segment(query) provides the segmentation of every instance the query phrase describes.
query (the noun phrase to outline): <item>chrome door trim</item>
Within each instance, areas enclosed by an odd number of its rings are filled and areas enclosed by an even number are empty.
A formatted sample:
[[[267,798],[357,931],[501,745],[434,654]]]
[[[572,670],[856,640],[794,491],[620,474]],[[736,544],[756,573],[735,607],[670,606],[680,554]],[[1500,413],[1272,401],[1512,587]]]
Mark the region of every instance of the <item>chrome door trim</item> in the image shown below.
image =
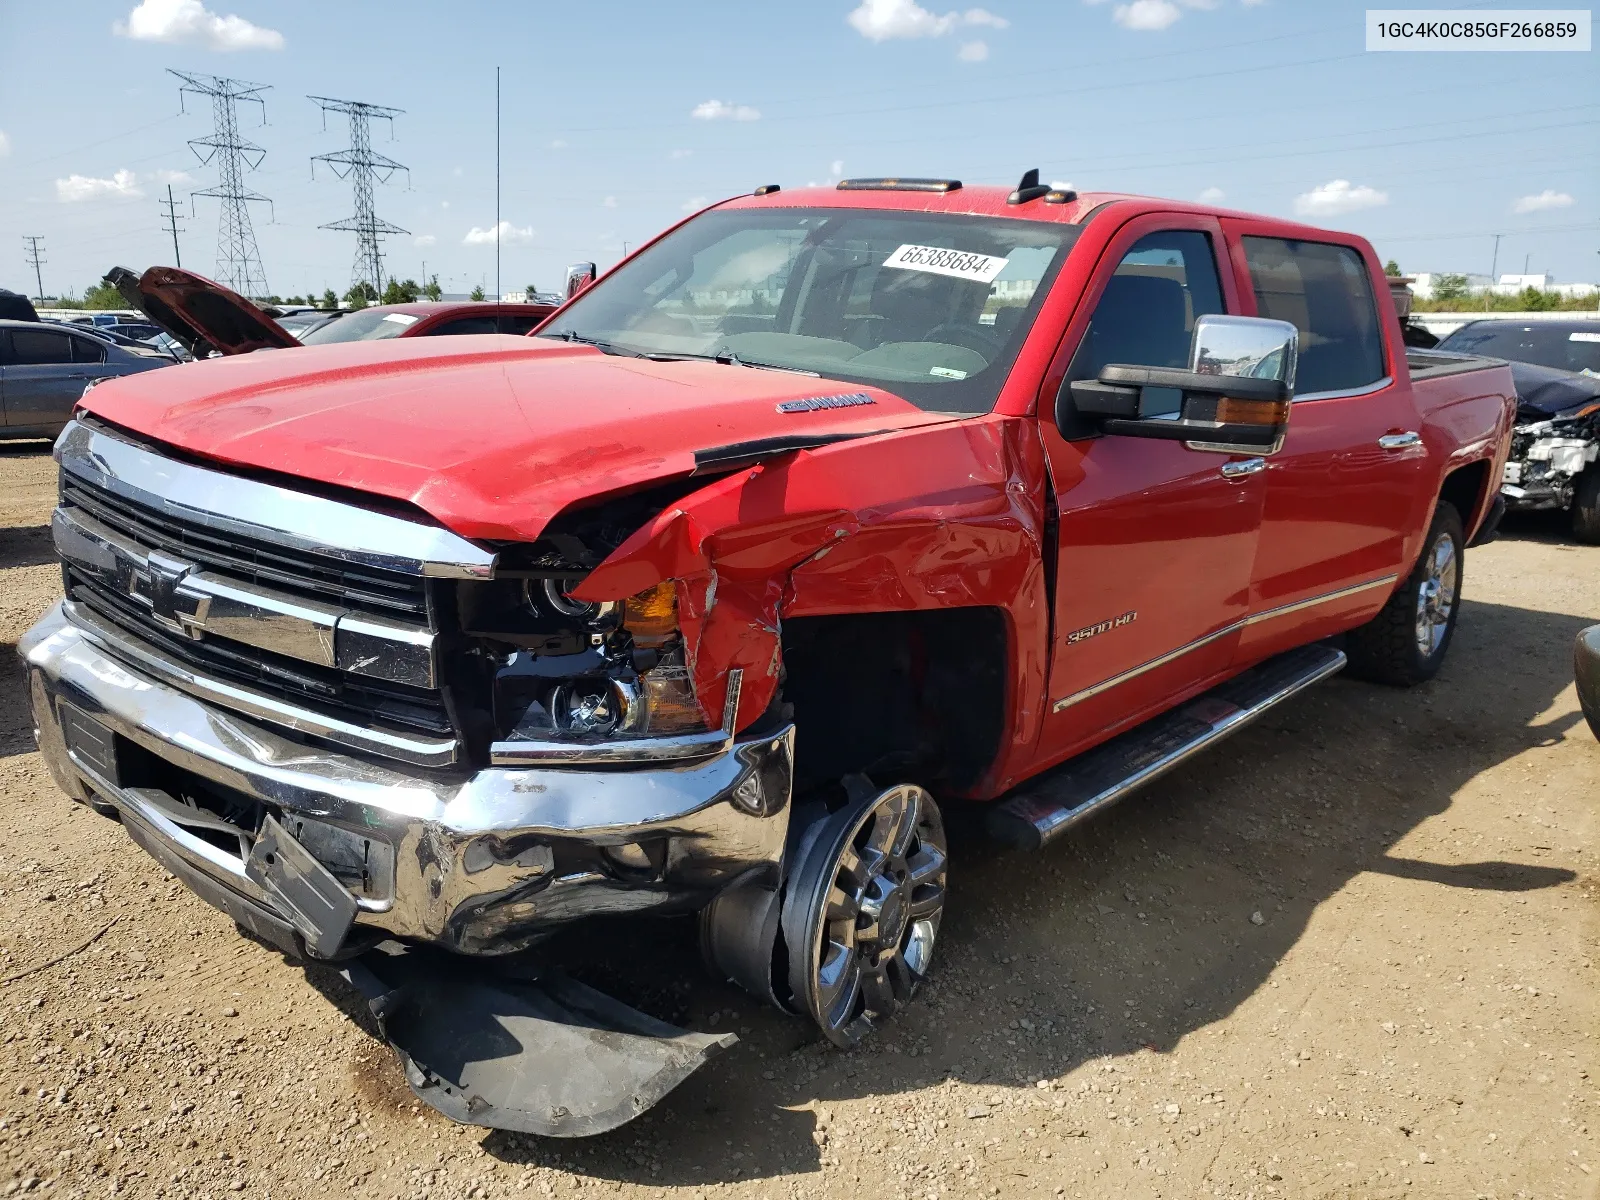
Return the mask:
[[[1229,462],[1222,465],[1219,472],[1224,478],[1232,481],[1247,478],[1265,470],[1267,466],[1266,458],[1260,457],[1253,457],[1237,461]]]
[[[1054,702],[1051,713],[1057,713],[1176,660],[1246,627],[1373,589],[1394,584],[1399,575],[1391,574],[1386,576],[1246,616],[1197,639],[1110,678]]]
[[[1241,624],[1250,626],[1373,589],[1395,584],[1399,577],[1396,573],[1385,576],[1316,596],[1263,611],[1246,617]]]
[[[1400,433],[1383,435],[1378,438],[1377,443],[1380,447],[1386,450],[1394,450],[1407,448],[1415,446],[1422,442],[1422,435],[1416,431],[1408,431]]]
[[[55,455],[63,470],[93,485],[177,519],[203,524],[224,531],[368,566],[428,577],[482,579],[493,576],[497,555],[447,530],[304,492],[178,461],[121,437],[103,425],[79,420],[70,421],[56,442]]]
[[[1292,399],[1292,403],[1297,404],[1305,401],[1362,396],[1380,391],[1393,385],[1395,379],[1391,376],[1386,376],[1372,383],[1353,389],[1334,390],[1296,395]]]

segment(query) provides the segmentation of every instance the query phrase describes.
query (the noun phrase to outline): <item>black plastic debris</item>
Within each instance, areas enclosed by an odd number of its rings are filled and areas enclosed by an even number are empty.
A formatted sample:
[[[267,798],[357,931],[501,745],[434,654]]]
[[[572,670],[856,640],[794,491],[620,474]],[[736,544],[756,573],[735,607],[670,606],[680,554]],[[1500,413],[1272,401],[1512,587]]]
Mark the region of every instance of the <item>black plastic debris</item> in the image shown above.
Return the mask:
[[[737,1042],[735,1034],[698,1034],[664,1023],[555,970],[525,980],[494,973],[492,968],[411,950],[386,942],[360,958],[342,964],[341,974],[366,996],[387,1040],[402,1061],[409,1085],[419,1098],[457,1122],[553,1137],[586,1137],[617,1128],[648,1110],[712,1056]]]

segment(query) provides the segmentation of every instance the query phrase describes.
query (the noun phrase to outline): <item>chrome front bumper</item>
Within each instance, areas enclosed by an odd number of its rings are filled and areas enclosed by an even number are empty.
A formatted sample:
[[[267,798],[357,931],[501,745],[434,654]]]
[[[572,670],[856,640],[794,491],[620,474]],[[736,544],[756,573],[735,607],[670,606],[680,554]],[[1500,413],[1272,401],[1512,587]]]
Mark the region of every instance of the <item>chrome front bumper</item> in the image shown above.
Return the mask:
[[[559,925],[592,915],[696,908],[732,883],[777,876],[787,832],[793,756],[793,726],[692,762],[635,769],[574,767],[494,767],[469,774],[404,769],[297,742],[133,669],[109,653],[58,604],[21,639],[39,746],[58,785],[77,802],[115,808],[133,838],[196,891],[252,928],[288,917],[244,870],[254,830],[234,827],[172,795],[185,781],[275,818],[346,881],[359,904],[352,938],[394,936],[477,955],[517,950]],[[115,778],[117,757],[86,742],[104,733],[144,770],[142,778]]]

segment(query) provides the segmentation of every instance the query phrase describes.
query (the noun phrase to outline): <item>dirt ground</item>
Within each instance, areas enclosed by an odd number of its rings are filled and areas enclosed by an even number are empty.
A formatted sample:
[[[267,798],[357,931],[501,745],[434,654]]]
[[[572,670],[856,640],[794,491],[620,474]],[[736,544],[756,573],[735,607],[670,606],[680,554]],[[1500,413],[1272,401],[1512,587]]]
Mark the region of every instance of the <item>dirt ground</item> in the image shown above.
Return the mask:
[[[976,845],[956,848],[950,905],[932,981],[912,1011],[858,1053],[828,1051],[798,1025],[703,977],[687,920],[607,945],[618,986],[688,1026],[740,1032],[742,1041],[634,1124],[590,1142],[552,1142],[456,1126],[413,1100],[358,998],[328,969],[291,967],[178,886],[107,820],[65,801],[35,752],[13,642],[59,592],[48,536],[54,467],[42,447],[0,448],[0,1192],[76,1196],[423,1196],[918,1197],[1593,1197],[1600,1194],[1600,1011],[1595,964],[1600,933],[1600,749],[1581,720],[1570,677],[1573,635],[1600,618],[1600,550],[1565,545],[1554,523],[1523,523],[1469,557],[1465,605],[1451,659],[1433,684],[1402,693],[1335,678],[1050,850],[1027,858]]]

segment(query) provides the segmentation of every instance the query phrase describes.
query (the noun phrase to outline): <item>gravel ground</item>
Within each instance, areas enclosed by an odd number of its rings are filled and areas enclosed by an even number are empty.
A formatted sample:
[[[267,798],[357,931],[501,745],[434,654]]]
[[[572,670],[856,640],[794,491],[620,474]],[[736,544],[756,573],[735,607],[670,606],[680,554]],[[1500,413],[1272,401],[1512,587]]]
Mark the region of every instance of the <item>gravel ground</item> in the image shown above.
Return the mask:
[[[34,750],[13,642],[59,592],[47,535],[54,467],[42,447],[0,447],[0,1195],[476,1197],[613,1194],[629,1197],[1593,1197],[1600,1194],[1596,971],[1600,876],[1595,857],[1600,752],[1578,713],[1569,660],[1575,631],[1600,619],[1600,550],[1564,545],[1551,524],[1523,524],[1469,556],[1465,606],[1451,659],[1436,682],[1406,693],[1337,679],[1307,694],[1048,852],[1019,858],[981,846],[957,847],[939,961],[920,1002],[869,1047],[847,1055],[823,1048],[802,1028],[699,974],[688,921],[606,941],[600,971],[624,995],[697,1029],[737,1029],[743,1040],[633,1125],[589,1142],[551,1142],[456,1126],[413,1100],[357,997],[329,970],[290,966],[187,893],[129,843],[118,825],[64,800]]]

